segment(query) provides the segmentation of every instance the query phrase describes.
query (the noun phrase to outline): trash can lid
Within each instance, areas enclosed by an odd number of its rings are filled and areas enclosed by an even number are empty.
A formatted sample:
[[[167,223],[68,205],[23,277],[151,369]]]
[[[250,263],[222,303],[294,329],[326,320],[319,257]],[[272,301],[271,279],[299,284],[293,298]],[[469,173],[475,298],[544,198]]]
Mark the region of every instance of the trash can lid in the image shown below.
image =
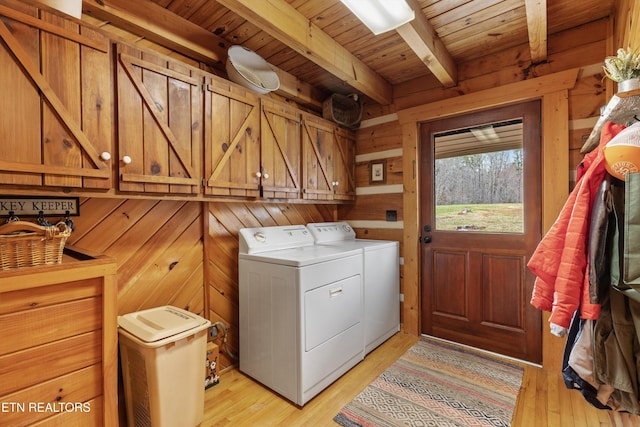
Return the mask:
[[[188,311],[172,306],[164,306],[118,316],[118,325],[125,330],[141,340],[147,342],[155,342],[200,326],[208,322],[208,320]]]

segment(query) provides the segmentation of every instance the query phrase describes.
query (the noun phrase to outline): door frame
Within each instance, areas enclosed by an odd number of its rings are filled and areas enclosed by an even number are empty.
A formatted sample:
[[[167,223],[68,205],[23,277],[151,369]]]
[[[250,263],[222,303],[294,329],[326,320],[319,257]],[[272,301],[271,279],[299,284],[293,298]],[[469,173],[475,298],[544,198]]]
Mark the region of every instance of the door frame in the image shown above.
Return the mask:
[[[403,288],[404,302],[402,306],[403,331],[419,336],[421,321],[420,316],[421,246],[418,240],[420,236],[419,182],[420,136],[419,127],[421,122],[537,99],[541,99],[542,123],[542,230],[543,234],[551,227],[565,202],[569,192],[569,115],[568,90],[576,85],[579,68],[561,72],[442,100],[398,111],[398,119],[402,128],[403,152],[403,179],[404,193],[403,202],[404,222],[403,233],[404,263]],[[548,370],[560,370],[563,344],[561,340],[551,341],[547,312],[543,317],[543,369]]]

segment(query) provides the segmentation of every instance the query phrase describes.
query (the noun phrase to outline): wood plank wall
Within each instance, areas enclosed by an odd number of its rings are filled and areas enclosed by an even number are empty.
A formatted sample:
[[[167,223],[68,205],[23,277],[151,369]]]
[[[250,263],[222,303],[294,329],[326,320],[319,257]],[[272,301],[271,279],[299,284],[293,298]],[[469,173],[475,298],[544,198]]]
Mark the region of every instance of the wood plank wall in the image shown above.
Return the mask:
[[[633,0],[619,0],[616,4],[614,34],[612,38],[612,44],[610,55],[614,55],[616,50],[620,47],[624,48],[629,47],[633,49],[640,49],[640,24],[637,22],[640,15],[640,2]]]
[[[400,251],[401,257],[403,252],[402,235],[403,219],[403,202],[402,135],[396,121],[377,124],[374,120],[363,124],[356,134],[356,200],[354,204],[338,205],[338,218],[343,221],[347,221],[353,226],[358,238],[400,241]],[[371,182],[371,165],[384,161],[384,183]],[[396,212],[397,221],[386,221],[387,210]],[[403,293],[403,268],[401,264],[400,269],[400,292]],[[404,320],[401,312],[401,325]]]
[[[67,243],[94,253],[108,255],[117,261],[118,315],[164,305],[174,305],[204,316],[203,228],[200,203],[194,202],[135,199],[111,199],[90,198],[81,200],[81,215],[74,220],[74,230]]]

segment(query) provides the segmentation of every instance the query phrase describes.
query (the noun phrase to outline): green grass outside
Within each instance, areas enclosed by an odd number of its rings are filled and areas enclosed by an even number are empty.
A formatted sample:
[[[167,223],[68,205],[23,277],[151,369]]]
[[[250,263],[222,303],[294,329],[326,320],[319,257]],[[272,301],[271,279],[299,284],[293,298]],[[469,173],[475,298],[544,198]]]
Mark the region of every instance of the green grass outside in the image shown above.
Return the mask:
[[[436,206],[436,222],[435,229],[440,231],[461,230],[476,232],[492,232],[523,233],[523,208],[522,203],[508,203],[504,204],[474,204],[452,205],[444,205]]]

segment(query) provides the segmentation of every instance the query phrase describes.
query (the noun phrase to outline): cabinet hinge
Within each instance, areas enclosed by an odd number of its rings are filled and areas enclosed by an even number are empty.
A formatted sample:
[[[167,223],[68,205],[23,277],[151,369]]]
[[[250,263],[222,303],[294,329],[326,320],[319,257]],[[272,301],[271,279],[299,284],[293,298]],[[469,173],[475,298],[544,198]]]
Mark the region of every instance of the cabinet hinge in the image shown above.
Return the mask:
[[[204,188],[206,184],[205,185],[205,181],[204,177],[201,177],[201,186]]]

